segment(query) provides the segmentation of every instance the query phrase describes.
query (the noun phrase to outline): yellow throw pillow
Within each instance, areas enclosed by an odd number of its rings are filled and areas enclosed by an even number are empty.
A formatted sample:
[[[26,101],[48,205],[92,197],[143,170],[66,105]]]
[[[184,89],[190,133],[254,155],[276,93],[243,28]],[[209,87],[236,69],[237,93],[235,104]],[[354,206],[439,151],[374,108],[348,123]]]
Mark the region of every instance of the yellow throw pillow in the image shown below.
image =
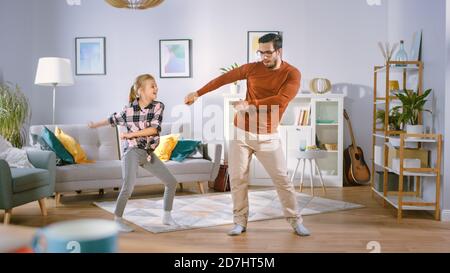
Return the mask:
[[[169,160],[171,156],[172,152],[177,144],[180,134],[172,134],[168,135],[165,135],[160,137],[160,142],[156,149],[155,149],[154,153],[160,160],[164,162]]]
[[[68,152],[72,155],[74,159],[76,164],[85,163],[92,163],[95,161],[89,160],[88,161],[87,156],[85,152],[77,141],[72,137],[63,132],[60,128],[56,127],[55,130],[55,135],[57,138],[63,145]]]

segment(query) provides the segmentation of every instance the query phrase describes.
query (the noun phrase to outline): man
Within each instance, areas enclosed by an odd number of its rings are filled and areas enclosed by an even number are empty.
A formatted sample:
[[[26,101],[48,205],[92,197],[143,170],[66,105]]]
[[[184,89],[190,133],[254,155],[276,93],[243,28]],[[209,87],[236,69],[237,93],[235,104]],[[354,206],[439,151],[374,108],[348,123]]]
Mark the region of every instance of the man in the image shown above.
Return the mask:
[[[199,90],[188,94],[184,100],[187,105],[193,104],[199,97],[224,85],[240,80],[247,79],[247,92],[246,99],[235,103],[234,107],[237,112],[234,119],[234,124],[238,136],[229,141],[229,171],[231,182],[231,188],[233,201],[234,227],[228,234],[232,236],[241,234],[246,231],[249,210],[248,199],[248,178],[250,161],[254,153],[271,177],[275,186],[283,208],[284,215],[293,228],[296,234],[302,236],[309,236],[309,232],[302,223],[302,218],[297,211],[297,207],[295,190],[287,175],[287,164],[280,145],[282,141],[277,133],[277,127],[288,104],[296,95],[299,89],[301,76],[299,70],[282,60],[282,36],[275,34],[267,34],[259,39],[259,48],[258,53],[261,57],[261,61],[247,64],[232,70],[213,80]]]

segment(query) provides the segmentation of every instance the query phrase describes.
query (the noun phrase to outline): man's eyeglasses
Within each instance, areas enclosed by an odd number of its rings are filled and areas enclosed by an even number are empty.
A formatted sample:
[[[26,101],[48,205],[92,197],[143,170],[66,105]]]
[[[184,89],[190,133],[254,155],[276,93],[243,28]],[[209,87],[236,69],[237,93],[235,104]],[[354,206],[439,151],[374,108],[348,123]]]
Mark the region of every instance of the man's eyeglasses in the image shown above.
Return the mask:
[[[257,52],[256,52],[259,57],[266,56],[270,57],[268,56],[270,56],[278,50],[268,51],[263,51],[257,50]]]

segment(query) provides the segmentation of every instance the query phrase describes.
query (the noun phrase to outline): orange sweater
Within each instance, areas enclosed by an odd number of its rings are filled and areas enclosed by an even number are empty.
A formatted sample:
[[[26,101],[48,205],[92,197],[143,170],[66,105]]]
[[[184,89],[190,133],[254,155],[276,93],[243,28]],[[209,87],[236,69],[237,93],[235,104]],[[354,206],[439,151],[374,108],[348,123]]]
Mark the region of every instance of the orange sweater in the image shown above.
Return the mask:
[[[243,113],[236,113],[234,117],[234,125],[242,129],[250,132],[262,134],[275,133],[283,114],[287,107],[289,102],[296,96],[300,86],[301,75],[298,69],[284,61],[279,69],[273,70],[266,68],[262,62],[248,63],[216,78],[197,91],[198,95],[201,96],[222,86],[240,80],[247,80],[247,88],[246,101],[250,104],[250,109],[257,110]]]

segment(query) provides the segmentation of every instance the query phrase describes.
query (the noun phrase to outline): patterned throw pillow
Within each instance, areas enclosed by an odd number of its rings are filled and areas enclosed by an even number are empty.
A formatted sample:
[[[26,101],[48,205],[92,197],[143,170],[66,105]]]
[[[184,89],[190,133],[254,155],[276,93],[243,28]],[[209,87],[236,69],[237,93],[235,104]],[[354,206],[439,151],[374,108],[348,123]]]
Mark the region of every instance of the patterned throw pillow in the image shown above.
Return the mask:
[[[27,154],[25,150],[19,149],[14,147],[5,139],[0,135],[0,159],[2,159],[6,161],[11,168],[34,168],[34,166],[29,162]]]

